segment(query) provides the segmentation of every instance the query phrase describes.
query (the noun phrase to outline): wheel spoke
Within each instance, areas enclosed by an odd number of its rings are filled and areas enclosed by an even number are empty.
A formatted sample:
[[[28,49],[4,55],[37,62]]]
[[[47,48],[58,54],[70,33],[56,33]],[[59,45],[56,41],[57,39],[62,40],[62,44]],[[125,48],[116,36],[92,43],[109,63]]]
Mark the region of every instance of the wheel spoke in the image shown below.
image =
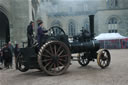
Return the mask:
[[[107,56],[107,53],[105,51],[104,56]]]
[[[53,54],[52,54],[46,49],[44,50],[51,56],[53,56]]]
[[[59,57],[68,57],[70,55],[62,55]]]
[[[108,59],[108,55],[103,56],[107,59]]]
[[[49,70],[51,70],[53,65],[55,65],[53,63],[49,66]]]
[[[82,59],[82,61],[85,65],[84,59]]]
[[[100,62],[102,66],[103,62],[103,61],[101,60]]]
[[[62,59],[58,59],[61,61],[67,62],[65,61],[67,60]]]
[[[57,67],[60,72],[60,70],[59,63],[57,63]]]
[[[62,46],[60,46],[57,51],[57,55],[58,53],[61,49]]]
[[[60,65],[65,66],[63,63],[59,62]]]
[[[49,45],[52,55],[53,54],[53,50],[51,45]]]
[[[87,61],[87,59],[84,59],[85,64]]]
[[[54,64],[54,71],[56,74],[56,64]]]
[[[105,67],[106,62],[105,64],[105,61],[102,62]]]
[[[44,59],[46,60],[42,60],[42,62],[47,62],[53,60],[51,59]]]
[[[56,45],[54,45],[54,50],[56,56],[57,54]]]
[[[58,55],[59,56],[61,56],[64,51],[63,49]]]
[[[45,65],[45,69],[48,65],[50,65],[51,61]]]

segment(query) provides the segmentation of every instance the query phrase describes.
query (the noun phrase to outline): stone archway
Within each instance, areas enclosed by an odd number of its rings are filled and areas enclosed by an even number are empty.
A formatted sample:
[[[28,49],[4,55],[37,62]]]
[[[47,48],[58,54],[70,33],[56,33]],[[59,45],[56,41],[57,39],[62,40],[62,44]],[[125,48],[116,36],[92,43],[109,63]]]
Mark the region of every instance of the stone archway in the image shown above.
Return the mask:
[[[8,43],[10,40],[10,35],[9,22],[7,15],[2,11],[0,9],[0,43],[2,46],[2,43]]]

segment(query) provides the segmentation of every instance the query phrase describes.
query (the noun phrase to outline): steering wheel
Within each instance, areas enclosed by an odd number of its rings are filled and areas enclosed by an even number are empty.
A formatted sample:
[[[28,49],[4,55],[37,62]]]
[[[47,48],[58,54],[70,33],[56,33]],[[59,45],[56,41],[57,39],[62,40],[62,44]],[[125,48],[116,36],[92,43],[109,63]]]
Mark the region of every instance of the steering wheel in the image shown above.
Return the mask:
[[[65,35],[65,32],[64,31],[61,27],[57,26],[52,26],[48,31],[48,35],[52,36]]]

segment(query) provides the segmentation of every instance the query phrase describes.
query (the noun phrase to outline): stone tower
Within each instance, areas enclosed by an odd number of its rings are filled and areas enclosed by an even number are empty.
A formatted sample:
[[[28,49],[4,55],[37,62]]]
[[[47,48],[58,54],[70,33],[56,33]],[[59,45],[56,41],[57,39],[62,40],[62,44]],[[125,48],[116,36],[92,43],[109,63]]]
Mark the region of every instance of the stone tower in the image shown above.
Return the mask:
[[[38,0],[31,0],[33,1],[29,0],[0,0],[0,23],[1,21],[0,26],[1,26],[0,31],[0,46],[4,43],[8,43],[6,42],[10,41],[21,44],[21,42],[26,41],[26,30],[27,26],[31,20],[35,20],[37,11],[35,11],[39,8],[37,8],[39,3]]]

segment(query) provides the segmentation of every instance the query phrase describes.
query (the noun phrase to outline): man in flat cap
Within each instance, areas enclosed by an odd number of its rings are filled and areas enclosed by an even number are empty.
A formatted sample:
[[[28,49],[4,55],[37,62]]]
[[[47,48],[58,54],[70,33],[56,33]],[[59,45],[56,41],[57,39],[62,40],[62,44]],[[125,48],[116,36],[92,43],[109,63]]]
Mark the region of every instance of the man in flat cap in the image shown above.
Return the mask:
[[[41,45],[44,41],[45,32],[46,33],[49,31],[45,30],[45,28],[43,26],[43,21],[40,21],[38,24],[37,35],[37,39],[40,47]]]

